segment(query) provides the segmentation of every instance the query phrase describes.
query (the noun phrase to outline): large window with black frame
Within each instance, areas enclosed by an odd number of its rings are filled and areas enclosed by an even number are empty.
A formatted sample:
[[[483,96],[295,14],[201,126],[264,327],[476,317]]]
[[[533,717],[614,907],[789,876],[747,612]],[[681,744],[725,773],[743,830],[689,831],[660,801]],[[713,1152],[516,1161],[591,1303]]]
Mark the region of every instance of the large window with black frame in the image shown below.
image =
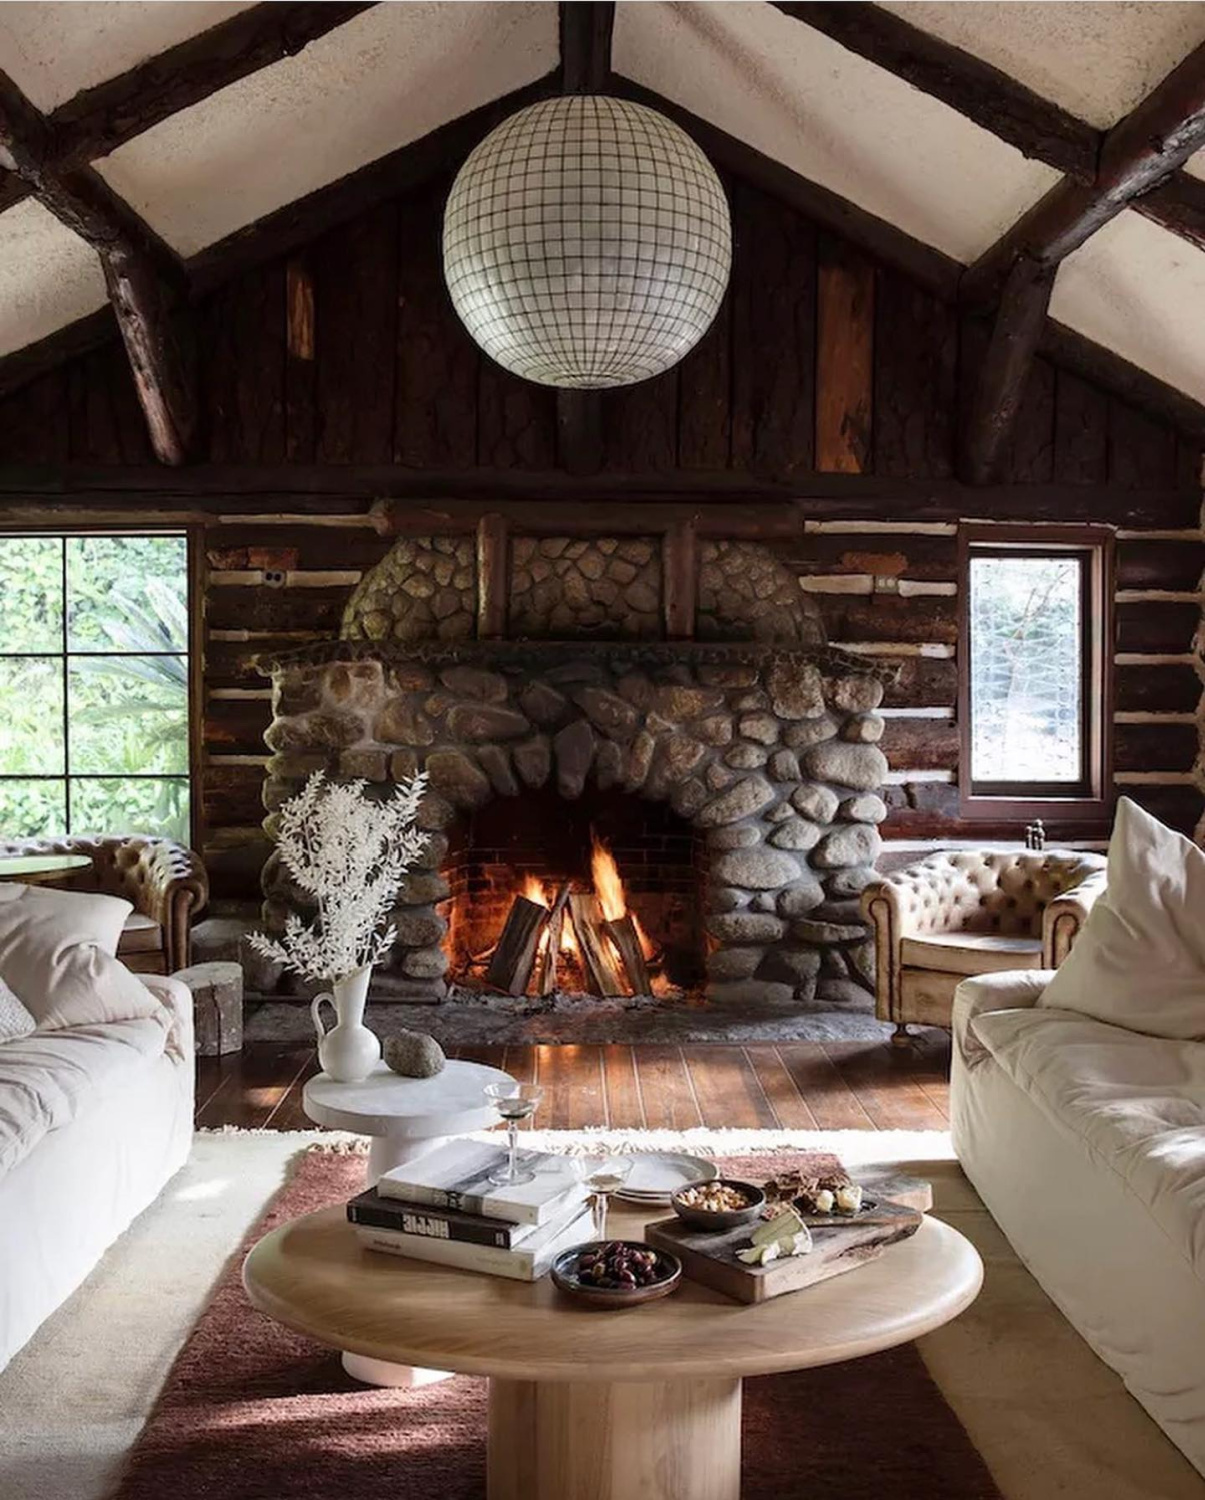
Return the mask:
[[[188,537],[179,533],[0,535],[0,838],[81,833],[153,833],[189,841],[190,791]]]

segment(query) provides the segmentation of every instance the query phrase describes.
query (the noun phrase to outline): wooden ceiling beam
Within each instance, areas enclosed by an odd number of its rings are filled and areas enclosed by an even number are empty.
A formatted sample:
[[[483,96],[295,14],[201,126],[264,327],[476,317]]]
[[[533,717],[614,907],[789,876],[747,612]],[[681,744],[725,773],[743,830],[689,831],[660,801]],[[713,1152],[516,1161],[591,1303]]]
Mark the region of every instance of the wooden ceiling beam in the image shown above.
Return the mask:
[[[982,485],[994,478],[1012,429],[1045,323],[1056,269],[1040,266],[1025,256],[1014,262],[998,311],[989,347],[979,376],[968,422],[962,435],[959,470],[965,483]]]
[[[1162,183],[1135,199],[1130,206],[1139,214],[1193,244],[1196,248],[1205,250],[1205,181],[1180,169],[1173,173]]]
[[[1172,176],[1205,142],[1205,43],[1187,56],[1135,109],[1116,124],[1104,137],[1096,178],[1090,186],[1064,176],[968,269],[961,286],[961,299],[970,306],[994,306],[1015,261],[1024,254],[1044,266],[1057,266],[1114,217]]]
[[[566,94],[604,94],[610,82],[615,6],[610,0],[559,0],[559,30],[562,92]],[[557,388],[556,395],[558,461],[568,472],[578,475],[596,473],[602,465],[604,445],[602,395],[600,390]]]
[[[253,6],[155,56],[124,73],[77,94],[46,117],[50,128],[49,161],[59,168],[81,167],[105,156],[167,118],[251,74],[302,51],[308,45],[371,7],[368,3],[292,3],[280,0]],[[17,173],[0,171],[0,212],[32,194],[28,183]]]
[[[52,127],[6,74],[0,73],[0,143],[40,203],[98,253],[114,315],[123,339],[155,453],[165,464],[182,464],[196,455],[199,417],[194,346],[182,310],[187,300],[187,277],[181,261],[91,167],[60,168],[54,159]]]
[[[1093,126],[1045,99],[994,66],[875,5],[858,0],[830,3],[775,3],[773,8],[816,29],[843,47],[943,103],[1023,153],[1087,184],[1094,181],[1101,135]]]

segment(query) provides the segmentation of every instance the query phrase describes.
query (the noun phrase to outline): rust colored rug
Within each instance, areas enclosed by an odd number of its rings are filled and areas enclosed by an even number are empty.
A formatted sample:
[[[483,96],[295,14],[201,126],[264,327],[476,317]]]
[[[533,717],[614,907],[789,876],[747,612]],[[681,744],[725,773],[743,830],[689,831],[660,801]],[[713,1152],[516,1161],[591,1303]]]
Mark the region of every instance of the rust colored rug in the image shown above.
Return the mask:
[[[161,1396],[133,1451],[114,1500],[402,1500],[485,1500],[486,1381],[464,1376],[407,1392],[366,1389],[344,1375],[337,1354],[281,1327],[250,1308],[241,1287],[241,1254],[226,1270],[209,1304],[172,1367]],[[1000,1500],[1000,1491],[912,1345],[847,1364],[745,1381],[743,1487],[744,1500],[800,1500],[837,1493],[848,1500]],[[364,1158],[317,1149],[303,1159],[243,1248],[283,1221],[352,1196],[362,1184]],[[768,1175],[808,1160],[797,1152],[722,1161],[729,1172]]]

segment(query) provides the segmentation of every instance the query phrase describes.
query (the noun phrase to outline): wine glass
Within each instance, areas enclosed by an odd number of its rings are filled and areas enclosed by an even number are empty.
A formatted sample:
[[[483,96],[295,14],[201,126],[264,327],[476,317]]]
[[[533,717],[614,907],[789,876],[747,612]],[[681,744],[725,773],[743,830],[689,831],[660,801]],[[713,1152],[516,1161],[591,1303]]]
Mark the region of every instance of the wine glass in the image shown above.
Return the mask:
[[[532,1169],[518,1166],[518,1126],[520,1121],[533,1115],[543,1095],[543,1088],[536,1084],[520,1083],[513,1080],[486,1085],[483,1093],[507,1124],[509,1151],[507,1162],[490,1173],[489,1180],[496,1185],[516,1185],[534,1180],[535,1173]]]
[[[590,1202],[593,1214],[594,1239],[605,1240],[609,1197],[623,1186],[632,1171],[635,1159],[630,1155],[613,1154],[605,1156],[580,1156],[571,1158],[575,1174],[591,1191]]]

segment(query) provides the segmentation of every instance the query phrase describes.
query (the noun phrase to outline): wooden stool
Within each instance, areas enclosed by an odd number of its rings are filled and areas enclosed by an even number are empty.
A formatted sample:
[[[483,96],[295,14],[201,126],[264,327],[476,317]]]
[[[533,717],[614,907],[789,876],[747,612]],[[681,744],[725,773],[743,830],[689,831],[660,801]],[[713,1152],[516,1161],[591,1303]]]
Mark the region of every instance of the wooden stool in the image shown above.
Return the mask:
[[[172,977],[185,984],[193,995],[194,1005],[195,1051],[200,1056],[221,1055],[241,1050],[243,1037],[243,973],[239,964],[226,961],[214,961],[194,965],[179,971]]]

